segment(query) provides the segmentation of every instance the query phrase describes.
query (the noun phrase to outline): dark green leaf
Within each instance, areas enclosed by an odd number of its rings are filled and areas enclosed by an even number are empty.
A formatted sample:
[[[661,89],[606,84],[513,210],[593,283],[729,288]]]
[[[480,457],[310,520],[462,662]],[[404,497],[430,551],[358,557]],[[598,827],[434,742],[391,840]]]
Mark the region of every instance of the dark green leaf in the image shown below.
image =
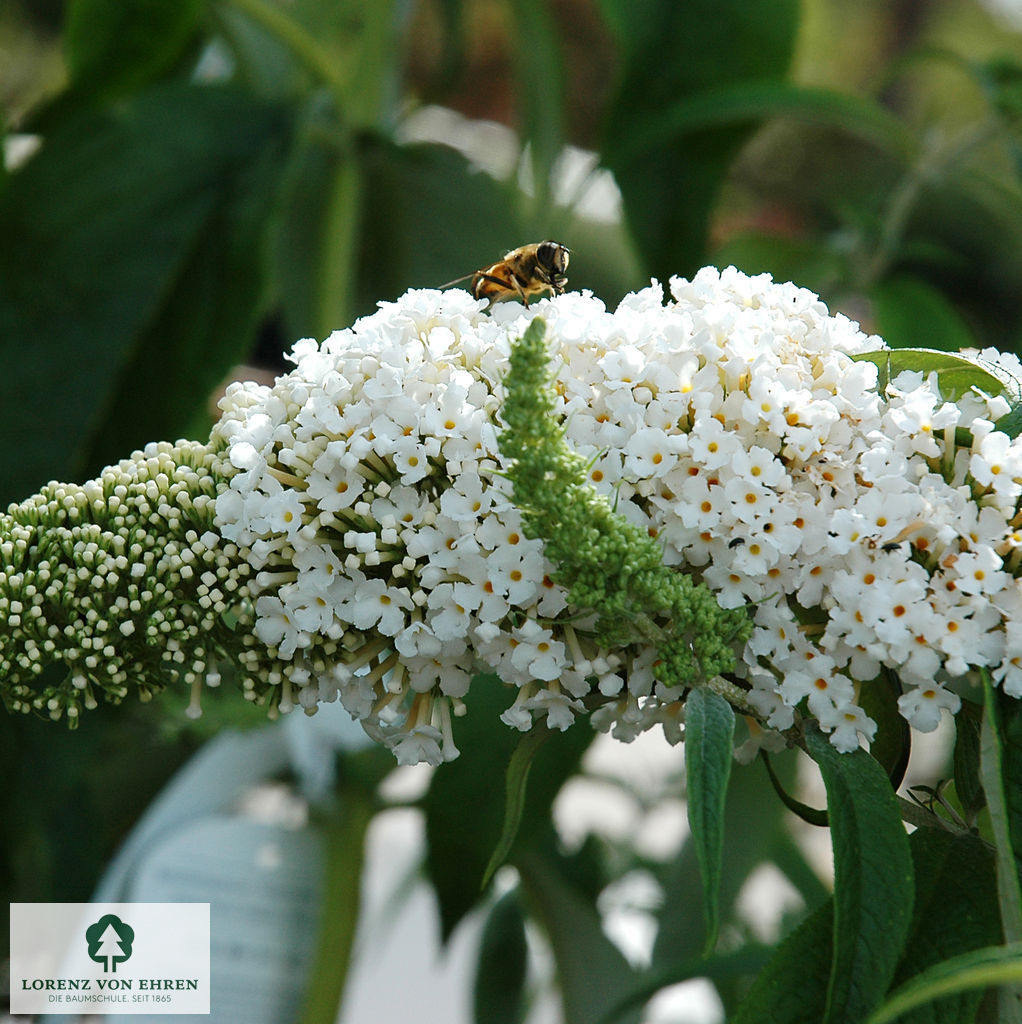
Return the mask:
[[[506,860],[516,839],[524,811],[528,780],[533,761],[538,750],[550,737],[550,730],[544,725],[539,725],[521,737],[507,766],[505,781],[505,810],[501,836],[489,860],[481,883],[483,887],[487,885],[495,872]]]
[[[20,458],[8,461],[0,480],[0,500],[22,497],[48,479],[76,477],[99,468],[88,463],[105,418],[119,416],[118,404],[137,384],[128,376],[133,367],[158,365],[163,371],[157,387],[188,399],[184,407],[163,408],[159,392],[142,395],[161,410],[142,425],[122,418],[118,457],[150,439],[173,438],[207,400],[206,384],[226,373],[229,363],[246,347],[257,295],[259,223],[274,195],[272,165],[288,130],[279,112],[233,89],[183,85],[160,88],[106,113],[83,114],[50,133],[41,151],[9,180],[0,198],[0,231],[19,243],[0,250],[0,416],[0,437]],[[184,314],[209,316],[224,334],[211,354],[203,349],[202,327],[176,325],[170,298],[185,302]]]
[[[196,236],[151,323],[138,337],[134,353],[120,373],[110,411],[90,450],[88,462],[97,467],[124,457],[125,437],[145,439],[178,436],[183,415],[203,408],[202,397],[211,395],[230,369],[247,360],[265,307],[266,236],[282,170],[281,146],[272,143],[230,171],[231,193],[220,195]]]
[[[21,770],[18,785],[5,787],[0,795],[0,820],[19,824],[0,829],[0,895],[8,902],[71,902],[88,900],[113,850],[156,797],[167,780],[196,749],[193,737],[169,736],[164,715],[154,704],[101,705],[72,732],[44,719],[0,712],[0,769],[12,777]]]
[[[752,231],[728,235],[710,254],[712,264],[720,268],[733,265],[748,274],[770,273],[775,281],[791,281],[818,293],[823,293],[834,280],[841,280],[843,272],[842,256],[817,239],[791,238],[774,233]]]
[[[346,210],[350,217],[351,199],[357,197],[360,174],[355,146],[342,142],[329,104],[316,103],[315,110],[309,112],[286,172],[272,253],[275,280],[279,281],[285,334],[289,338],[325,338],[332,331],[346,326],[353,317],[354,270],[338,251],[338,242],[352,226],[358,235],[365,226],[356,209],[353,224],[345,223]]]
[[[1022,402],[1016,402],[1008,413],[998,419],[995,423],[995,428],[1000,431],[1007,434],[1012,440],[1022,434]]]
[[[481,897],[481,884],[487,865],[501,835],[505,808],[505,772],[519,738],[498,719],[510,702],[510,691],[494,676],[476,676],[472,683],[472,712],[459,721],[456,738],[461,756],[434,773],[424,804],[426,818],[427,870],[439,902],[443,938],[449,937],[456,925]]]
[[[703,687],[691,691],[685,706],[685,756],[689,823],[703,883],[703,903],[706,926],[706,941],[704,952],[709,952],[715,944],[719,927],[720,880],[724,840],[724,812],[733,754],[733,741],[735,718],[732,708],[724,698]]]
[[[203,6],[202,0],[74,0],[68,6],[64,41],[72,92],[95,103],[125,95],[157,80],[177,62],[197,31]]]
[[[1014,56],[1000,55],[983,62],[970,61],[965,64],[983,88],[989,103],[1003,118],[1002,125],[1006,129],[1004,142],[1015,163],[1016,174],[1022,172],[1022,162],[1018,145],[1019,118],[1022,113],[1022,66]]]
[[[808,824],[819,827],[828,827],[829,819],[826,809],[822,809],[811,807],[796,799],[784,788],[775,772],[768,751],[760,750],[760,757],[776,794],[787,809]]]
[[[1000,941],[1000,922],[997,900],[994,856],[985,842],[972,835],[955,835],[939,829],[920,828],[910,838],[916,884],[916,895],[912,924],[893,984],[899,986],[921,972],[942,961],[969,951],[996,944]],[[982,992],[974,991],[935,1003],[922,1012],[903,1016],[901,1024],[964,1024],[972,1020]]]
[[[689,273],[705,260],[709,214],[732,159],[765,115],[749,99],[762,90],[766,95],[783,80],[792,50],[799,14],[797,2],[749,3],[734,0],[719,4],[704,0],[693,5],[653,0],[638,4],[615,0],[603,0],[601,6],[605,19],[618,36],[623,57],[620,84],[607,121],[603,156],[622,189],[626,213],[652,274],[665,280],[671,273]],[[744,92],[740,110],[727,109],[730,88]]]
[[[819,126],[885,153],[899,165],[907,163],[917,147],[910,130],[877,102],[829,90],[808,88],[781,81],[764,70],[732,81],[708,79],[703,89],[675,90],[662,107],[635,102],[625,115],[630,122],[622,128],[615,126],[606,139],[604,159],[622,183],[628,216],[636,229],[644,255],[654,256],[649,247],[662,241],[656,232],[659,219],[664,245],[678,220],[684,233],[676,236],[678,252],[689,235],[702,246],[707,201],[712,200],[727,165],[725,141],[739,146],[754,128],[768,118],[788,118],[809,126]],[[774,239],[783,263],[775,264],[775,253],[766,265],[753,266],[819,289],[844,270],[835,253],[822,252],[811,262],[796,252],[787,239]],[[659,170],[671,156],[678,162],[677,172],[660,187]],[[651,264],[657,276],[693,269],[679,262],[668,265]],[[764,12],[773,5],[749,5],[749,9]],[[800,256],[806,262],[803,270],[792,260]],[[832,264],[828,277],[826,263]]]
[[[756,979],[737,1011],[731,1018],[730,1024],[818,1024],[824,1019],[831,960],[834,925],[833,901],[828,901],[811,914],[780,946]]]
[[[526,1008],[525,986],[527,973],[527,947],[524,916],[517,891],[510,891],[500,898],[490,911],[482,932],[473,992],[474,1024],[519,1024],[524,1019]]]
[[[1009,942],[1022,942],[1022,817],[1022,712],[1017,701],[994,689],[988,674],[984,670],[985,712],[981,734],[980,771],[994,835],[997,858],[997,881],[1004,938]]]
[[[670,0],[647,0],[638,4],[623,0],[602,0],[605,19],[618,32],[623,56],[620,82],[605,125],[604,157],[622,191],[626,216],[651,273],[665,281],[671,274],[692,272],[705,260],[709,214],[731,161],[756,124],[752,118],[687,132],[664,124],[668,112],[680,103],[737,82],[778,80],[784,77],[792,51],[800,6],[792,0],[757,5],[743,0],[697,0],[683,5]]]
[[[359,158],[365,184],[360,272],[356,306],[361,313],[371,311],[380,299],[393,299],[411,287],[437,287],[499,259],[507,250],[526,241],[518,191],[471,167],[466,157],[443,145],[394,146],[376,139],[364,139]],[[561,240],[571,248],[572,240],[566,237]]]
[[[324,1021],[335,1015],[349,973],[361,907],[366,835],[376,809],[375,786],[366,787],[347,778],[340,786],[335,803],[318,808],[314,819],[323,830],[326,858],[318,934],[300,1016],[301,1021]]]
[[[344,96],[344,112],[346,123],[361,128],[389,129],[397,120],[402,110],[401,82],[405,69],[402,59],[404,55],[404,31],[415,6],[405,0],[375,0],[371,3],[355,0],[345,5],[326,3],[318,5],[321,11],[332,12],[341,6],[341,31],[333,33],[333,38],[343,40],[347,48],[343,62],[346,73]]]
[[[873,288],[870,295],[872,302],[877,331],[891,347],[896,349],[921,348],[946,352],[955,352],[976,345],[976,338],[958,312],[941,292],[922,279],[902,275],[885,280]]]
[[[857,1024],[884,998],[911,922],[913,895],[913,871],[908,841],[893,792],[883,768],[863,750],[840,754],[817,728],[811,728],[806,735],[807,750],[820,767],[827,792],[835,866],[833,954],[826,1010],[822,1024]]]
[[[989,394],[1000,394],[1005,386],[995,375],[977,363],[965,357],[937,350],[914,348],[903,348],[860,353],[854,356],[856,360],[873,362],[880,370],[880,384],[881,388],[903,371],[921,372],[925,375],[936,373],[942,397],[953,402],[974,388],[978,388]]]
[[[540,225],[549,217],[550,197],[550,175],[555,160],[560,156],[564,145],[563,110],[563,62],[556,33],[556,26],[548,4],[543,0],[512,0],[514,54],[523,141],[529,143],[536,199],[536,214]]]
[[[772,793],[767,775],[752,765],[732,772],[728,789],[723,832],[730,839],[724,843],[719,903],[722,919],[728,921],[740,890],[752,871],[766,858],[773,843],[786,833],[784,808]],[[663,907],[658,916],[658,928],[653,955],[653,968],[666,970],[700,957],[707,943],[706,923],[699,910],[703,888],[694,842],[686,841],[673,862],[662,869]],[[778,772],[789,787],[794,780],[795,760],[793,756],[776,760]]]
[[[956,736],[954,750],[954,781],[955,791],[967,820],[970,824],[985,804],[985,796],[980,778],[980,741],[982,714],[980,707],[972,701],[963,700],[960,712],[955,716]]]
[[[896,678],[892,673],[884,671],[873,680],[861,686],[859,702],[863,709],[877,725],[877,731],[870,747],[871,755],[885,768],[894,790],[899,787],[903,778],[911,749],[911,731],[905,718],[900,714],[897,701],[901,691]]]
[[[915,148],[913,136],[903,123],[875,101],[827,89],[809,87],[765,78],[751,79],[715,85],[693,95],[676,98],[660,112],[651,113],[644,111],[637,118],[634,132],[627,140],[630,156],[637,158],[657,149],[666,138],[717,129],[757,123],[769,118],[787,118],[806,124],[824,127],[879,148],[900,160],[910,158]]]
[[[909,1018],[904,1016],[908,1011],[936,1000],[978,988],[994,988],[1003,991],[1010,987],[1017,988],[1022,982],[1022,944],[1009,945],[976,950],[935,965],[909,982],[867,1020],[866,1024],[887,1024]],[[1004,1024],[1013,1024],[1018,1019],[1016,1006],[1014,1016],[1001,1015],[998,1020]],[[956,1018],[952,1024],[966,1024],[960,1019]]]

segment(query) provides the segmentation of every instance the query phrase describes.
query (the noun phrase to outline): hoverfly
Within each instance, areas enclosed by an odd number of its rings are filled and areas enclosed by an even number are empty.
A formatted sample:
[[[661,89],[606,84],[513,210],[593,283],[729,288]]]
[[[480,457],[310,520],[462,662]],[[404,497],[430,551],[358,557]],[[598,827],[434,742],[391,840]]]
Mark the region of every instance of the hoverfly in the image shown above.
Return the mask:
[[[549,240],[519,247],[509,252],[499,262],[441,286],[445,288],[471,278],[470,293],[477,299],[489,299],[488,310],[497,302],[518,297],[525,306],[529,306],[529,298],[548,290],[555,295],[562,294],[567,283],[565,273],[570,259],[570,249],[557,242]]]

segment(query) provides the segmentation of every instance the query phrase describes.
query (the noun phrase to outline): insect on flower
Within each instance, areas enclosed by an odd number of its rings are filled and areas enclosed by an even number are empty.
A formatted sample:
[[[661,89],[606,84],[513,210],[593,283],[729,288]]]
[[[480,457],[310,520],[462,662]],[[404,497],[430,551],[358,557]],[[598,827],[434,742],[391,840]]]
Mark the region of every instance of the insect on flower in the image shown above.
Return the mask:
[[[555,295],[562,294],[568,281],[565,275],[571,251],[559,242],[548,240],[519,247],[509,252],[499,262],[441,286],[446,288],[471,278],[470,292],[477,299],[489,299],[488,310],[495,302],[518,297],[525,306],[529,306],[529,298],[548,290]]]

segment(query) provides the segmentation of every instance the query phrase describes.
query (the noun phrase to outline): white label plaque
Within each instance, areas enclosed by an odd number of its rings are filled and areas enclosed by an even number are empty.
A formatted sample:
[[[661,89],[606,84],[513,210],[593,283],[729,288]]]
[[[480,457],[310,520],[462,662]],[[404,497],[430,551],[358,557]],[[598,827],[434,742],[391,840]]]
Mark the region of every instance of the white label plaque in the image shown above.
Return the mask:
[[[10,1007],[12,1014],[209,1014],[210,1008],[210,903],[14,903],[10,905],[11,980]]]

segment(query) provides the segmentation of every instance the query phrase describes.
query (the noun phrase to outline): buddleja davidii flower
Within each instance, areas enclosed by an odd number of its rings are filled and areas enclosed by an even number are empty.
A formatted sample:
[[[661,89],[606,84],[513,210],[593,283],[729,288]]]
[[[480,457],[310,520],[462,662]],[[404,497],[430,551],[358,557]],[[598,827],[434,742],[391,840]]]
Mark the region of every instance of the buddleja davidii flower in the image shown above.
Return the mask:
[[[50,483],[39,493],[0,517],[0,617],[6,625],[0,636],[0,685],[5,703],[13,711],[40,711],[75,725],[82,708],[94,708],[99,698],[118,703],[133,689],[143,701],[165,687],[181,681],[192,688],[194,709],[203,683],[218,684],[223,661],[249,668],[257,676],[262,658],[244,627],[251,567],[240,558],[237,546],[223,541],[213,524],[213,505],[219,482],[214,455],[205,444],[153,444],[83,485]]]

